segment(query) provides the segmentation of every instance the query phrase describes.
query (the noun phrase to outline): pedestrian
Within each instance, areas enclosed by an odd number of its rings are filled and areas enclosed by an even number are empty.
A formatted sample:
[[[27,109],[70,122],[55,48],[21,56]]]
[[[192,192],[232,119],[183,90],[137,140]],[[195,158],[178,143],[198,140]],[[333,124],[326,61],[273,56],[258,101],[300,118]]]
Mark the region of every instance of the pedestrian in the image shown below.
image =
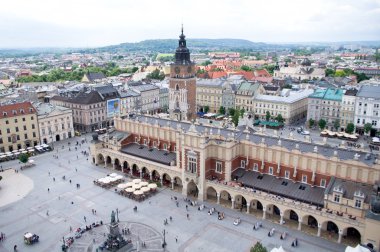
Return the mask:
[[[86,217],[84,215],[84,220],[86,223]]]
[[[53,181],[55,182],[55,177],[53,177]]]
[[[71,182],[71,179],[69,181],[71,185],[72,180]]]
[[[189,221],[189,214],[187,214],[187,218]]]
[[[75,169],[77,173],[77,168],[75,168]]]
[[[92,209],[92,214],[94,214],[94,209]]]
[[[17,251],[17,245],[14,245],[14,251]]]
[[[176,244],[178,241],[178,236],[176,236],[175,238]]]
[[[49,216],[49,211],[47,209],[46,215]]]
[[[72,226],[70,226],[70,232],[72,232]]]
[[[48,192],[50,192],[50,189],[48,187]]]
[[[96,210],[94,208],[94,212],[96,216]]]

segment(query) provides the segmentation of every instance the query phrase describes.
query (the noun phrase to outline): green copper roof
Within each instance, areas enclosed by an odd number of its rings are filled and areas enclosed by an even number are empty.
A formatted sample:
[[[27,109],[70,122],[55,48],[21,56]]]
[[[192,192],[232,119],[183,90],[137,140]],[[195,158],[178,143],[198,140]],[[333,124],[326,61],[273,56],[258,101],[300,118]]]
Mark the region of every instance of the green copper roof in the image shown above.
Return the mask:
[[[337,101],[341,101],[343,96],[343,90],[339,89],[334,89],[328,88],[330,89],[317,89],[314,93],[309,96],[311,98],[315,98],[320,99]]]

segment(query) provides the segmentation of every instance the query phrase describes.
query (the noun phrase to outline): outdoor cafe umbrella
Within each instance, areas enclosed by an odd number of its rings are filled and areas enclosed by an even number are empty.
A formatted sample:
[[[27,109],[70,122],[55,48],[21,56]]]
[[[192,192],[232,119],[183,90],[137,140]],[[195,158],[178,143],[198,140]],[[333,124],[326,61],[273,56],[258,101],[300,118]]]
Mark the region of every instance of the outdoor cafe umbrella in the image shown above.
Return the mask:
[[[28,153],[28,152],[24,150],[24,151],[21,152],[24,154]]]
[[[149,192],[150,190],[150,188],[146,187],[142,187],[140,190],[144,192],[145,194],[145,192]]]
[[[141,182],[141,179],[133,179],[133,183],[138,184]]]
[[[144,181],[139,184],[142,186],[147,186],[149,183],[145,181]]]
[[[140,189],[141,187],[141,185],[140,184],[136,184],[131,187],[135,189]]]
[[[118,175],[113,178],[119,179],[123,179],[123,176],[119,175]]]
[[[148,185],[148,188],[152,189],[156,189],[157,188],[157,184],[153,183],[152,183]]]
[[[124,184],[128,185],[127,186],[127,187],[131,187],[135,184],[132,182],[128,182]]]
[[[118,175],[116,173],[112,173],[108,175],[111,177],[116,177]]]
[[[143,193],[143,191],[139,190],[137,190],[132,193],[135,195],[142,195]]]
[[[131,193],[135,191],[135,189],[130,187],[131,188],[126,188],[125,191],[129,193]]]
[[[121,183],[123,184],[119,184],[116,186],[120,189],[124,189],[128,187],[125,183]]]

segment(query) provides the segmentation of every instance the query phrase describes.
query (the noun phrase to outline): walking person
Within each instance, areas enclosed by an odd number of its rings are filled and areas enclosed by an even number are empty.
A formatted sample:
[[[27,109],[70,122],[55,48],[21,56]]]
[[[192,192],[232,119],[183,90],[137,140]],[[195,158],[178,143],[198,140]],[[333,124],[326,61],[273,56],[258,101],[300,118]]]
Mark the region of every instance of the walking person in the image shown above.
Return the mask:
[[[84,220],[86,223],[86,217],[84,215]]]

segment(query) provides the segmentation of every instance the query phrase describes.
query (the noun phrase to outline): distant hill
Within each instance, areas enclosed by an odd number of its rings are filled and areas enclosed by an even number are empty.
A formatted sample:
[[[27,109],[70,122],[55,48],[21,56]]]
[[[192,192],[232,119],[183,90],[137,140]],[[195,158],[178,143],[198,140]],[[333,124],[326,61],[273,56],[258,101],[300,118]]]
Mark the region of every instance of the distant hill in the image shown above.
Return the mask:
[[[194,50],[234,50],[238,49],[242,50],[249,49],[265,49],[267,48],[282,47],[278,45],[273,45],[262,43],[256,43],[248,40],[240,39],[187,39],[187,45],[189,49]],[[140,42],[132,43],[124,43],[117,45],[108,46],[99,48],[92,50],[99,51],[114,51],[140,51],[173,52],[177,48],[178,44],[178,40],[174,39],[155,39],[153,40],[145,40]]]

